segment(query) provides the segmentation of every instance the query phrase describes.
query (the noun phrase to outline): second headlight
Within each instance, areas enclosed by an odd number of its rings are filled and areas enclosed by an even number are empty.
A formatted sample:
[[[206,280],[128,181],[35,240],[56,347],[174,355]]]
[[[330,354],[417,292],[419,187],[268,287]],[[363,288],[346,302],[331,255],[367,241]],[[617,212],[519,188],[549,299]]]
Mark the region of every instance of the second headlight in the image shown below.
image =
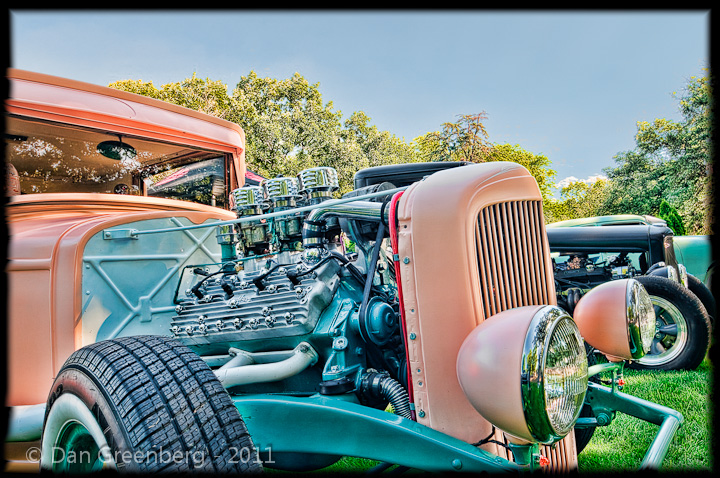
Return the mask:
[[[649,294],[639,282],[633,279],[621,279],[601,284],[587,292],[577,304],[573,312],[575,320],[585,340],[596,349],[613,359],[636,360],[643,357],[649,350],[655,330],[655,314]]]

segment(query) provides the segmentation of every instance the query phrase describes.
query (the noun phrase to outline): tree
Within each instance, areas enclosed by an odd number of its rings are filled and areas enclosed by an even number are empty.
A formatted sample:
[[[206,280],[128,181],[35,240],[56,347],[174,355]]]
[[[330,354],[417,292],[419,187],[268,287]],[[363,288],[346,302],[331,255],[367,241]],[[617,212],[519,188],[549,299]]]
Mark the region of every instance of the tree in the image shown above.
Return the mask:
[[[601,209],[605,214],[628,213],[657,215],[662,199],[677,209],[689,233],[696,234],[709,233],[713,193],[711,159],[711,139],[713,131],[713,110],[711,81],[709,76],[691,77],[684,91],[680,96],[673,94],[679,101],[679,109],[683,119],[676,121],[660,118],[651,122],[638,121],[635,150],[618,153],[614,158],[617,166],[604,171],[610,179],[610,191]]]
[[[684,225],[682,219],[675,208],[673,207],[663,199],[660,204],[658,217],[665,220],[669,228],[672,229],[675,235],[684,235],[686,234]]]
[[[221,82],[208,79],[203,80],[194,75],[180,82],[166,84],[159,89],[154,86],[152,82],[145,83],[141,80],[124,80],[112,83],[110,87],[150,97],[189,108],[224,119],[232,121],[236,114],[237,105],[229,94],[226,85]]]
[[[342,166],[339,160],[344,150],[341,137],[341,113],[333,110],[332,102],[324,104],[317,84],[312,85],[297,72],[291,78],[280,80],[258,77],[252,70],[249,75],[242,77],[233,92],[233,96],[238,106],[237,122],[245,129],[248,145],[246,159],[250,167],[267,176],[293,176],[303,169],[318,166]],[[347,182],[347,173],[337,170],[343,181]]]
[[[537,181],[544,201],[548,201],[550,197],[550,192],[556,172],[549,167],[551,163],[546,156],[529,152],[523,149],[519,145],[501,144],[494,144],[489,141],[489,136],[483,123],[488,117],[485,112],[474,114],[458,115],[459,119],[456,123],[444,122],[442,131],[428,133],[415,139],[415,143],[418,161],[464,161],[478,163],[494,161],[506,161],[515,162],[524,166]]]
[[[520,145],[500,144],[494,144],[491,149],[484,157],[483,161],[508,161],[518,163],[525,167],[536,180],[544,201],[549,200],[557,171],[550,169],[551,162],[546,156],[529,152],[521,148]]]
[[[367,167],[414,162],[416,161],[416,151],[411,146],[387,131],[381,131],[375,126],[370,124],[370,119],[363,111],[352,113],[344,123],[343,138],[346,142],[357,144],[367,162]]]
[[[111,83],[112,87],[166,101],[232,121],[242,126],[246,133],[246,159],[249,168],[266,177],[294,176],[303,169],[319,166],[330,166],[338,171],[341,192],[352,190],[354,173],[363,167],[413,161],[416,154],[411,146],[387,132],[370,125],[370,118],[362,112],[352,113],[343,128],[341,112],[334,110],[332,102],[324,103],[317,83],[312,85],[298,73],[287,79],[260,78],[252,71],[246,76],[242,76],[231,94],[222,82],[199,78],[195,75],[183,81],[167,84],[158,89],[151,82],[146,83],[141,80],[128,80]]]
[[[443,123],[443,130],[436,132],[431,132],[419,137],[415,140],[420,157],[425,161],[454,161],[483,162],[493,148],[492,144],[488,140],[488,134],[482,122],[488,118],[484,111],[480,113],[465,115],[458,115],[459,119],[456,123],[450,122]]]
[[[592,182],[580,181],[574,181],[560,189],[560,200],[550,199],[545,202],[544,208],[547,222],[553,222],[572,219],[602,215],[599,207],[604,201],[608,193],[608,180],[604,179],[598,179]]]

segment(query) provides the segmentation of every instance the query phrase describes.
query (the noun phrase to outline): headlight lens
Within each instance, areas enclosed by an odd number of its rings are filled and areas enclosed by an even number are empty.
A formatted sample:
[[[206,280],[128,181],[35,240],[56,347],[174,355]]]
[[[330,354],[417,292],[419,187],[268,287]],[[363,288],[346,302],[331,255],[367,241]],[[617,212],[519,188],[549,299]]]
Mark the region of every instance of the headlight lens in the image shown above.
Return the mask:
[[[578,417],[583,404],[588,382],[588,364],[583,340],[575,323],[569,315],[558,307],[547,306],[536,313],[528,330],[523,351],[522,368],[522,382],[523,407],[529,431],[540,443],[552,443],[560,439],[570,431]]]
[[[644,287],[637,281],[632,279],[628,281],[626,304],[627,302],[628,330],[632,357],[636,359],[642,358],[649,350],[655,333],[655,329],[656,319],[653,305],[649,295]]]

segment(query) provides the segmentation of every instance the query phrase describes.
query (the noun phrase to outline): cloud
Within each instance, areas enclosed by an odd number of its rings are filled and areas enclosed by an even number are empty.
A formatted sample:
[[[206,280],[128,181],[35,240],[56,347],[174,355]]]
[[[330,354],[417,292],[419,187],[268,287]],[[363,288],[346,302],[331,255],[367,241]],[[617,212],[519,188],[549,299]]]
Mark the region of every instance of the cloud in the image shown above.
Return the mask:
[[[589,177],[585,179],[579,179],[573,176],[566,177],[555,184],[555,188],[561,189],[565,187],[574,182],[583,182],[587,184],[591,184],[599,180],[607,180],[607,176],[599,174],[595,175]]]

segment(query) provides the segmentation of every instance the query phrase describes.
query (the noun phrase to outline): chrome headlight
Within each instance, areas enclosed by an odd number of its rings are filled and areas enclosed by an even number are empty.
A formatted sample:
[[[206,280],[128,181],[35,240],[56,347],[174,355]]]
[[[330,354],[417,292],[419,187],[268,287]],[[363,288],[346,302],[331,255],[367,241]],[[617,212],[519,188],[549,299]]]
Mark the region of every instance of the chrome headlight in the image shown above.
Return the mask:
[[[685,288],[689,287],[687,270],[685,266],[682,264],[678,264],[679,281]]]
[[[628,326],[628,333],[631,352],[634,352],[634,358],[640,358],[649,352],[650,348],[655,332],[656,319],[653,305],[649,295],[645,288],[638,281],[630,279],[628,283],[626,294],[626,302]]]
[[[485,320],[469,334],[460,349],[457,361],[457,373],[460,384],[467,398],[480,414],[507,434],[520,440],[550,444],[560,440],[573,428],[583,404],[588,382],[588,364],[583,340],[574,321],[565,311],[555,306],[528,306],[504,311]]]
[[[655,313],[649,295],[643,286],[635,279],[622,279],[601,284],[585,294],[577,304],[573,312],[575,320],[585,341],[599,351],[609,356],[627,360],[641,359],[648,351],[655,332]]]
[[[577,419],[583,404],[588,382],[588,364],[583,340],[575,323],[567,313],[558,307],[547,306],[535,314],[528,329],[523,351],[522,368],[522,392],[525,416],[530,432],[541,443],[552,443],[564,437],[572,428]]]

